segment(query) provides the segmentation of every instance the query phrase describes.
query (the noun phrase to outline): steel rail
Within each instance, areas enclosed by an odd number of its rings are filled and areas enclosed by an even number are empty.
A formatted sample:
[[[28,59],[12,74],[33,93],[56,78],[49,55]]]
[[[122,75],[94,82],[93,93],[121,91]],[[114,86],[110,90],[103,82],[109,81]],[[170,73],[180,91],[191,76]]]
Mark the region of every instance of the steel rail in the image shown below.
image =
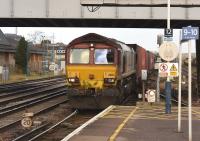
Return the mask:
[[[187,106],[188,104],[182,101],[182,103],[181,101],[182,106]],[[179,102],[175,99],[171,99],[172,102],[177,103]],[[161,94],[159,95],[164,98],[165,98],[165,95]]]
[[[67,100],[69,99],[65,100],[61,102],[55,104],[49,107],[43,109],[35,113],[34,112],[34,117],[39,115],[42,114],[43,114],[51,110],[56,108],[57,107],[61,104],[63,104],[69,101]],[[0,131],[2,132],[10,128],[11,127],[15,126],[16,125],[20,124],[21,120],[22,119],[14,121],[13,122],[6,125],[0,127]]]
[[[27,140],[28,137],[35,133],[36,133],[41,130],[45,128],[50,124],[48,123],[46,123],[42,125],[24,134],[18,137],[11,141],[21,141],[19,140],[23,141]]]
[[[12,92],[4,93],[0,94],[0,98],[3,98],[15,95],[20,93],[21,94],[26,92],[26,93],[32,90],[39,89],[39,88],[48,87],[56,84],[54,83],[56,82],[50,82],[52,83],[47,83],[46,85],[46,83],[38,85],[35,86],[27,89],[22,89]],[[59,83],[58,81],[57,83]]]
[[[43,97],[43,99],[41,99],[41,97],[36,99],[35,101],[35,99],[31,102],[32,101],[27,101],[25,105],[24,104],[19,106],[18,104],[17,106],[15,105],[12,107],[7,108],[7,109],[5,108],[1,110],[3,112],[0,112],[0,116],[1,118],[6,116],[12,113],[16,112],[20,110],[34,105],[42,102],[47,101],[50,99],[61,96],[66,94],[66,92],[58,93],[56,95],[56,91],[55,93],[52,93],[48,95]]]
[[[18,100],[19,100],[30,97],[31,96],[35,96],[41,94],[43,92],[50,91],[51,90],[60,88],[65,86],[65,84],[57,84],[59,85],[55,85],[51,87],[46,87],[41,90],[42,89],[38,89],[37,91],[27,93],[24,95],[22,95],[12,98],[0,101],[0,105],[8,104],[8,103],[17,101]]]
[[[78,111],[76,110],[68,116],[62,120],[58,122],[54,125],[49,128],[41,133],[28,140],[29,141],[33,141],[37,139],[45,134],[51,130],[58,126],[62,123],[70,118],[78,113]]]
[[[17,107],[19,107],[23,105],[29,104],[29,103],[37,101],[44,98],[48,97],[52,95],[54,95],[58,93],[61,93],[67,91],[65,89],[61,89],[61,90],[54,92],[49,93],[35,98],[29,99],[23,102],[18,103],[10,106],[5,107],[0,109],[0,113],[4,111],[9,111],[7,110],[13,109]]]
[[[28,85],[37,84],[43,83],[47,83],[52,81],[53,82],[54,81],[63,80],[63,81],[66,79],[62,78],[61,78],[57,77],[59,78],[46,79],[48,78],[42,79],[29,80],[18,82],[6,84],[0,84],[0,88],[3,89],[5,89],[15,87],[20,87]]]

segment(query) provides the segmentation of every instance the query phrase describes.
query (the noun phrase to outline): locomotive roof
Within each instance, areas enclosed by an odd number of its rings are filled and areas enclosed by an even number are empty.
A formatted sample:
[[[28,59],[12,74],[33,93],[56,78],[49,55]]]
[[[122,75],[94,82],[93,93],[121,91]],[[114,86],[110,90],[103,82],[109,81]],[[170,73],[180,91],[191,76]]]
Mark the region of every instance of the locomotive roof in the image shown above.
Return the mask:
[[[130,46],[129,48],[126,44],[115,39],[108,38],[104,36],[94,33],[89,33],[85,35],[84,35],[73,40],[69,43],[67,47],[73,46],[73,45],[81,43],[104,43],[115,47],[120,48],[124,50],[130,50]]]

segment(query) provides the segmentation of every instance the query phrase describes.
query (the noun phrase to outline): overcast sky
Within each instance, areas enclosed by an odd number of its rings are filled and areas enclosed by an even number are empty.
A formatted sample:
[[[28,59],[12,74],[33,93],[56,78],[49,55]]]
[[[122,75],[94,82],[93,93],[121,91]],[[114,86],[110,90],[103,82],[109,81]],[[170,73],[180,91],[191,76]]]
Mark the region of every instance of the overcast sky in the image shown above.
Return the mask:
[[[35,33],[37,31],[41,31],[46,37],[47,38],[51,38],[53,41],[53,34],[54,36],[54,43],[58,42],[62,42],[66,44],[67,44],[73,39],[88,33],[96,33],[110,38],[114,38],[125,43],[128,43],[137,44],[151,51],[158,51],[157,39],[157,35],[160,34],[164,34],[164,29],[152,29],[124,28],[47,28],[41,27],[43,28],[29,27],[19,27],[18,29],[17,27],[18,34],[23,36],[27,39],[29,39],[31,34]],[[14,33],[16,32],[16,28],[14,27],[0,27],[1,30],[5,33]],[[173,41],[176,43],[177,47],[179,43],[180,31],[181,30],[174,30],[174,36]],[[183,47],[183,52],[187,52],[187,46]],[[192,50],[195,51],[195,48],[193,44]]]

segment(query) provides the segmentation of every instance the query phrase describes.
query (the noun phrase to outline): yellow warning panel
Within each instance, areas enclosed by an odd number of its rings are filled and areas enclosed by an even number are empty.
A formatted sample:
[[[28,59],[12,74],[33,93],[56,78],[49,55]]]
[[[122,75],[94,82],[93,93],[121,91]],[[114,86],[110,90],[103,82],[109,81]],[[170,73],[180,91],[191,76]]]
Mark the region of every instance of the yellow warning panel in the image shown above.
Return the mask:
[[[173,77],[177,77],[178,75],[178,63],[171,63],[170,69],[169,72],[169,76]]]
[[[177,76],[178,75],[176,71],[171,71],[170,74],[170,76]]]
[[[177,71],[178,70],[175,64],[172,64],[171,69],[170,67],[170,71]]]

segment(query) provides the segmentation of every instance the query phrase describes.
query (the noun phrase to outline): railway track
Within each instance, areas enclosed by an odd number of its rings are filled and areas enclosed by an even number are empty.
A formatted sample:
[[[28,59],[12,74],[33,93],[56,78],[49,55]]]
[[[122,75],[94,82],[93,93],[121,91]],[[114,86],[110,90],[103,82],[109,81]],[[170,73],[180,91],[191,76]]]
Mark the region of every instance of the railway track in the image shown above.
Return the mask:
[[[17,136],[22,133],[27,132],[21,125],[20,122],[21,124],[22,117],[25,112],[31,112],[35,113],[33,119],[37,119],[39,118],[46,119],[43,121],[50,121],[49,118],[52,117],[57,117],[63,115],[64,115],[70,111],[69,109],[68,100],[66,95],[67,91],[65,84],[65,79],[63,78],[54,78],[51,80],[47,79],[47,80],[43,79],[40,81],[35,80],[33,81],[28,81],[27,86],[25,82],[18,83],[16,84],[12,83],[11,85],[8,84],[4,85],[4,90],[0,92],[0,99],[1,97],[0,104],[0,137],[4,140],[11,140]],[[59,109],[60,109],[65,112],[61,114],[57,114],[59,113]],[[59,108],[61,104],[62,105],[66,106],[62,108]],[[53,116],[46,115],[45,116],[46,112],[47,113]],[[22,87],[24,89],[21,89],[21,85]],[[8,91],[8,88],[12,88],[10,89]],[[1,88],[3,85],[0,86]],[[55,111],[57,110],[58,112]]]
[[[58,127],[67,120],[73,116],[75,116],[77,113],[77,111],[72,112],[70,115],[69,115],[60,121],[55,124],[52,125],[51,123],[45,123],[34,129],[18,137],[11,141],[25,141],[23,140],[29,141],[33,141],[37,140],[46,134],[48,134],[49,131],[54,129]]]
[[[69,134],[74,130],[96,115],[97,113],[98,115],[99,111],[90,111],[88,112],[84,111],[79,112],[75,111],[75,112],[65,118],[60,121],[57,122],[57,123],[50,125],[46,125],[49,127],[44,131],[43,131],[30,139],[27,141],[59,141]]]
[[[6,140],[10,141],[24,134],[25,134],[31,130],[33,130],[38,127],[44,124],[49,123],[54,123],[54,120],[57,119],[62,119],[63,117],[64,116],[71,111],[68,106],[68,100],[63,100],[64,97],[60,97],[62,98],[54,100],[45,103],[45,106],[44,103],[43,103],[34,107],[32,107],[27,111],[29,112],[33,112],[34,114],[34,116],[32,118],[33,124],[30,128],[26,128],[21,125],[22,120],[23,118],[24,112],[17,116],[13,116],[13,121],[10,117],[6,119],[8,120],[7,122],[4,118],[4,126],[1,126],[0,130],[1,136],[4,140]],[[43,107],[40,105],[44,105]],[[39,121],[39,125],[38,123]]]
[[[183,75],[188,76],[188,69],[184,68],[182,68],[182,71]],[[197,74],[194,74],[193,72],[192,76],[192,80],[195,80],[196,82],[197,78]]]
[[[174,104],[178,105],[178,100],[174,98],[171,99],[171,100]],[[189,104],[185,103],[187,102],[181,101],[181,105],[183,106],[187,106]],[[160,94],[160,95],[162,98],[166,98],[164,94]]]
[[[25,132],[21,133],[17,133],[19,134],[10,140],[13,141],[55,141],[60,140],[62,139],[69,134],[74,130],[96,115],[100,111],[84,111],[78,112],[76,109],[76,111],[65,114],[65,115],[62,119],[58,120],[48,121],[43,122],[40,125],[30,129]],[[15,126],[19,126],[21,121],[20,119],[18,122],[17,120],[15,124],[11,125],[11,127]],[[35,116],[39,116],[40,114],[44,114],[44,111],[40,111],[37,115],[36,113]],[[49,109],[46,111],[49,112]],[[60,104],[55,105],[56,106]],[[10,127],[6,127],[9,128],[11,128]]]
[[[24,101],[25,102],[22,102],[9,106],[0,109],[0,117],[3,117],[18,111],[20,110],[24,110],[24,109],[37,104],[54,98],[59,97],[66,94],[66,90],[60,90],[62,91],[55,92],[45,95],[41,96],[37,98],[32,99]]]
[[[58,107],[60,105],[64,103],[67,103],[68,101],[69,100],[65,100],[60,102],[59,102],[46,108],[44,108],[34,113],[34,116],[39,116],[37,115],[43,114],[50,111],[50,110],[54,110],[53,109]],[[20,119],[18,119],[14,121],[13,121],[10,123],[0,127],[0,131],[5,131],[14,126],[19,125],[20,125],[21,121],[21,117]]]
[[[51,79],[49,78],[45,78],[33,80],[28,80],[14,83],[4,84],[0,84],[0,93],[5,93],[12,92],[16,90],[17,91],[30,88],[31,87],[36,87],[42,84],[42,85],[44,84],[53,83],[54,81],[54,85],[56,81],[64,81],[65,79],[65,78],[60,76],[58,77],[52,77]]]
[[[18,112],[15,114],[11,113],[11,115],[1,118],[0,125],[1,125],[0,130],[1,135],[0,136],[5,136],[3,137],[7,138],[6,132],[11,134],[8,137],[11,136],[10,138],[17,136],[14,134],[23,133],[27,131],[22,127],[21,123],[20,125],[23,116],[25,112],[30,112],[34,113],[33,121],[38,120],[43,122],[50,121],[55,118],[58,118],[60,115],[61,117],[64,115],[71,110],[67,108],[68,104],[68,100],[65,94],[64,96],[58,97],[56,99],[56,97],[48,101],[43,102],[30,107],[28,109],[24,109],[23,111]],[[61,108],[64,112],[60,113],[59,112]],[[65,105],[62,107],[60,107],[60,105]],[[9,138],[8,140],[10,140]]]
[[[31,87],[30,89],[30,87],[26,89],[21,89],[13,91],[15,92],[11,92],[1,93],[0,95],[0,99],[8,97],[11,97],[17,95],[19,96],[21,94],[26,94],[27,92],[31,92],[31,91],[39,89],[43,89],[44,87],[48,87],[53,85],[54,83],[53,81],[52,83],[37,85],[39,86]],[[61,82],[56,82],[59,83]]]
[[[66,90],[65,85],[66,84],[58,84],[54,86],[50,85],[52,86],[43,87],[42,90],[39,86],[39,88],[34,90],[35,91],[31,90],[31,91],[28,90],[23,93],[17,94],[13,95],[15,94],[9,95],[11,94],[5,95],[3,95],[4,97],[3,99],[1,96],[0,105],[4,105],[7,104],[7,106],[10,102],[14,102],[18,101],[23,102],[24,98],[26,100],[39,95],[40,96],[44,94],[49,93],[51,91],[55,91],[55,92],[60,89],[62,90],[62,89]],[[4,96],[8,96],[6,97]]]

